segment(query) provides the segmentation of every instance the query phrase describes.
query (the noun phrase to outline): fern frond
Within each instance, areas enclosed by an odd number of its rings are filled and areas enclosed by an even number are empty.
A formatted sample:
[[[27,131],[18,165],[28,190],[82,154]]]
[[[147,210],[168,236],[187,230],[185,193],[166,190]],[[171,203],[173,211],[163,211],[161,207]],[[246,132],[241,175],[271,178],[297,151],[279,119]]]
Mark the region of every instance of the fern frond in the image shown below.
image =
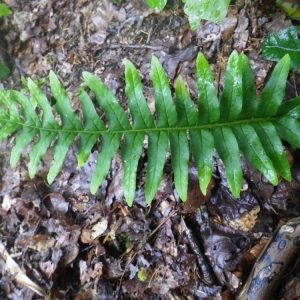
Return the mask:
[[[219,102],[216,94],[212,72],[203,54],[199,53],[196,64],[198,99],[198,110],[194,104],[181,77],[176,80],[174,100],[165,72],[157,58],[153,56],[151,64],[151,74],[155,99],[156,119],[152,116],[143,93],[142,84],[136,68],[130,61],[125,61],[125,90],[132,119],[132,123],[112,92],[95,76],[87,72],[83,72],[84,81],[95,96],[101,110],[105,113],[107,125],[101,120],[87,91],[81,90],[79,98],[82,104],[83,123],[72,109],[69,97],[55,74],[50,72],[50,88],[56,101],[55,108],[60,117],[61,125],[55,119],[50,105],[45,95],[32,80],[28,79],[28,88],[31,95],[30,100],[20,92],[0,90],[0,142],[9,135],[19,131],[11,155],[11,165],[15,165],[19,159],[23,149],[38,136],[38,140],[33,146],[29,154],[29,177],[35,176],[41,160],[52,142],[57,138],[55,143],[53,164],[50,168],[47,180],[51,184],[61,169],[66,155],[76,136],[79,136],[78,167],[82,167],[86,162],[97,140],[101,139],[101,147],[91,183],[91,193],[95,193],[109,172],[111,161],[120,147],[124,173],[123,182],[125,199],[130,206],[133,202],[136,188],[136,177],[138,162],[141,155],[145,136],[148,136],[148,156],[145,194],[147,203],[152,202],[161,181],[167,151],[170,144],[175,186],[181,199],[185,201],[187,197],[188,179],[188,163],[191,152],[197,165],[201,192],[205,194],[212,175],[213,150],[216,149],[225,166],[228,185],[234,196],[238,197],[241,189],[242,175],[240,152],[275,186],[278,182],[278,174],[287,180],[291,180],[290,168],[284,153],[281,138],[296,147],[300,147],[300,124],[297,120],[300,116],[300,96],[289,102],[282,102],[284,96],[286,79],[289,71],[290,60],[288,54],[277,64],[269,81],[262,92],[260,98],[256,98],[254,77],[247,57],[234,51],[229,59],[226,71],[223,92]],[[37,108],[42,111],[42,118],[37,115]],[[122,136],[125,142],[120,146]]]

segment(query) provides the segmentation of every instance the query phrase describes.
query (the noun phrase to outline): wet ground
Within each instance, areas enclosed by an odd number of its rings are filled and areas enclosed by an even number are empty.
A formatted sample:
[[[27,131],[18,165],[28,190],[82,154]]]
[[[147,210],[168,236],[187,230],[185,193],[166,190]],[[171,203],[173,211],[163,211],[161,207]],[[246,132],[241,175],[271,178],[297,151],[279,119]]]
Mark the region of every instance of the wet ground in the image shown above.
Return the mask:
[[[78,145],[74,143],[67,156],[62,171],[50,187],[45,180],[53,157],[53,149],[48,151],[35,178],[30,179],[27,172],[29,147],[23,152],[20,162],[13,168],[9,167],[9,154],[15,140],[13,136],[1,144],[0,159],[0,245],[7,253],[39,288],[36,294],[26,282],[23,286],[16,278],[19,269],[9,268],[6,260],[0,256],[0,299],[43,299],[44,295],[51,299],[236,299],[250,272],[266,244],[275,233],[277,226],[299,216],[300,175],[298,150],[286,145],[286,153],[294,163],[292,169],[293,179],[291,183],[281,180],[277,187],[272,186],[242,157],[244,184],[240,199],[235,199],[227,189],[223,163],[215,153],[214,160],[214,172],[208,195],[204,196],[200,191],[195,163],[191,160],[189,166],[189,187],[187,203],[181,202],[174,187],[170,156],[167,157],[162,183],[151,206],[146,206],[144,192],[147,155],[143,152],[139,164],[136,196],[132,207],[126,206],[122,185],[123,169],[119,152],[113,160],[109,174],[96,195],[90,195],[89,186],[100,144],[95,147],[86,166],[76,170]],[[166,71],[171,87],[180,74],[183,78],[193,99],[196,99],[195,59],[201,50],[212,67],[218,93],[222,92],[224,74],[227,60],[233,49],[248,56],[254,71],[258,93],[265,85],[275,64],[263,59],[261,53],[262,42],[269,32],[276,32],[297,23],[278,10],[274,4],[257,1],[237,1],[230,6],[227,18],[219,25],[203,20],[196,31],[191,31],[180,1],[174,0],[161,12],[153,10],[140,0],[123,1],[115,4],[108,0],[94,1],[26,1],[6,0],[14,14],[3,19],[1,26],[1,58],[13,70],[12,75],[1,83],[4,89],[22,89],[21,75],[37,81],[52,102],[48,83],[40,80],[47,77],[49,70],[54,70],[70,95],[74,111],[80,112],[81,108],[77,92],[82,84],[82,71],[88,71],[99,77],[117,96],[122,106],[127,109],[124,87],[124,59],[130,59],[139,71],[150,110],[154,113],[154,102],[150,73],[151,55],[157,56]],[[296,299],[299,295],[299,258],[297,253],[293,253],[292,265],[278,289],[275,299]],[[291,99],[299,94],[299,75],[291,73],[287,83],[286,99]]]

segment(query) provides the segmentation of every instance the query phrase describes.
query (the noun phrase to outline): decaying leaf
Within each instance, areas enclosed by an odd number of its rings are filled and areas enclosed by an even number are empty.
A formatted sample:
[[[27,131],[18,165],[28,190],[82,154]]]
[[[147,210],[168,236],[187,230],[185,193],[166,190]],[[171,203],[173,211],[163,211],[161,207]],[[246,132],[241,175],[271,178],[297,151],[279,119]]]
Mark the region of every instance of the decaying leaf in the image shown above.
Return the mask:
[[[24,273],[15,261],[14,261],[6,250],[3,244],[0,241],[0,253],[1,255],[4,259],[6,263],[6,267],[9,272],[11,273],[15,280],[36,292],[39,296],[47,297],[47,295],[45,291],[36,284],[29,278]]]

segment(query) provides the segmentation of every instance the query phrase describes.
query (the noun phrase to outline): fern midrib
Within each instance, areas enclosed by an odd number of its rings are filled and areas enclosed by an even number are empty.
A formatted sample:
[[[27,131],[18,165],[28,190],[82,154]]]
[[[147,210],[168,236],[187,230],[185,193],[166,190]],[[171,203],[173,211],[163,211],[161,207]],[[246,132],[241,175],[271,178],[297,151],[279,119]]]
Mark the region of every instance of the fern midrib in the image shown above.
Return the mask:
[[[210,129],[227,126],[229,127],[237,125],[248,124],[260,122],[274,122],[281,118],[279,117],[267,117],[263,118],[253,118],[245,120],[239,120],[230,122],[226,122],[213,124],[200,125],[188,126],[164,127],[159,127],[139,129],[133,129],[135,128],[120,130],[109,130],[111,129],[103,130],[80,130],[74,129],[76,130],[60,128],[59,129],[40,127],[31,125],[24,123],[0,118],[0,122],[10,123],[20,125],[21,127],[25,127],[35,129],[39,131],[48,131],[60,133],[95,134],[118,134],[135,133],[142,132],[149,133],[147,132],[168,131],[177,131],[186,130],[184,131],[193,130]]]

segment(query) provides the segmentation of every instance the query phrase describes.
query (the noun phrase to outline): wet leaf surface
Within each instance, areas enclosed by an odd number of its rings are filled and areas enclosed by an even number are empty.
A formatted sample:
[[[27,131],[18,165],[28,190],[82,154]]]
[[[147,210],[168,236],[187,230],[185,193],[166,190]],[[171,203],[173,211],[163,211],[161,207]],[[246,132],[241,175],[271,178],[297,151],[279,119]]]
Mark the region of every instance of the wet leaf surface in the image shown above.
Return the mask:
[[[299,216],[300,171],[299,167],[300,159],[299,152],[286,145],[286,153],[292,166],[292,179],[290,183],[279,177],[279,185],[274,187],[242,156],[241,161],[243,176],[241,196],[237,199],[228,191],[224,165],[215,152],[213,160],[213,177],[205,197],[200,191],[197,170],[194,162],[190,161],[188,194],[187,201],[182,203],[174,186],[174,178],[169,151],[161,183],[151,207],[147,206],[145,196],[147,157],[144,150],[138,163],[137,188],[133,207],[126,206],[121,182],[124,174],[120,153],[113,159],[109,174],[95,196],[90,194],[89,189],[101,142],[94,147],[87,163],[77,170],[77,142],[72,146],[66,157],[63,169],[50,187],[45,180],[53,159],[53,150],[47,152],[34,178],[30,179],[27,172],[29,147],[22,153],[21,159],[14,168],[9,167],[9,155],[14,142],[14,136],[0,145],[0,244],[15,261],[25,275],[52,299],[235,299],[267,242],[274,236],[277,224]],[[182,3],[174,0],[160,13],[147,6],[146,1],[131,0],[113,4],[109,1],[16,1],[4,1],[14,13],[1,21],[0,30],[6,42],[0,42],[13,66],[12,76],[0,82],[5,89],[21,89],[20,75],[37,80],[47,76],[50,69],[54,70],[70,94],[73,109],[80,113],[81,105],[76,92],[82,83],[81,76],[83,70],[93,73],[115,92],[123,107],[127,108],[124,86],[124,58],[130,59],[139,71],[150,112],[154,114],[153,88],[150,84],[150,60],[154,53],[167,72],[171,90],[180,74],[193,100],[197,98],[195,69],[197,52],[201,51],[209,61],[219,96],[223,91],[225,67],[233,49],[246,53],[254,71],[256,88],[260,91],[265,85],[274,65],[263,59],[261,53],[262,40],[271,32],[277,32],[292,25],[300,26],[296,21],[292,21],[270,4],[261,4],[257,1],[238,1],[230,7],[226,18],[219,25],[203,20],[195,31],[191,30],[182,8]],[[22,285],[6,266],[6,260],[1,249],[0,260],[0,299],[40,299],[28,285]],[[294,299],[299,297],[299,257],[295,257],[292,266],[279,287],[275,299]],[[298,74],[290,74],[287,83],[286,101],[299,95],[300,78]],[[48,83],[39,86],[49,95]],[[144,140],[143,147],[148,148],[148,141]],[[52,105],[55,101],[49,96]]]

